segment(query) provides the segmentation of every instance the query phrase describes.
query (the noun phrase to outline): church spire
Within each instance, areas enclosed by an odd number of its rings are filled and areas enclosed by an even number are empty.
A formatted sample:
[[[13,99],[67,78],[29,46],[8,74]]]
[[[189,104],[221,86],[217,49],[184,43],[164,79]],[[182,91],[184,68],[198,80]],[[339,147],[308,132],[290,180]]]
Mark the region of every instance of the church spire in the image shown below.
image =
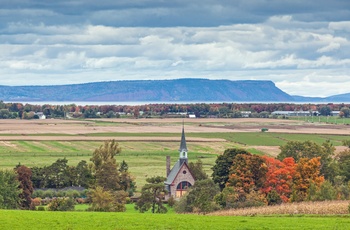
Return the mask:
[[[186,160],[187,163],[187,153],[188,151],[186,143],[184,128],[184,123],[183,121],[182,133],[180,146],[179,150],[180,156],[180,160],[182,159]]]

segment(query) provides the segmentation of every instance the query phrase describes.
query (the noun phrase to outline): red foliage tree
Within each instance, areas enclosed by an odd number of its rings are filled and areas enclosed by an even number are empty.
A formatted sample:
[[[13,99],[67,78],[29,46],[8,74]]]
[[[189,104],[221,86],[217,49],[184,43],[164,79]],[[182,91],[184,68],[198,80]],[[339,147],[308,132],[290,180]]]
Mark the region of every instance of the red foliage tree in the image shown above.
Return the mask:
[[[17,174],[17,178],[20,183],[19,187],[22,191],[22,192],[19,196],[21,199],[21,203],[20,205],[22,209],[31,209],[32,207],[32,200],[31,196],[33,192],[33,185],[31,179],[32,174],[31,169],[23,165],[21,166],[19,166],[15,169]]]
[[[295,169],[296,165],[294,159],[290,157],[286,158],[282,161],[270,157],[264,156],[264,158],[267,168],[266,179],[263,188],[260,190],[266,194],[267,194],[274,190],[279,195],[283,202],[288,202],[292,191],[293,182],[293,178],[295,174]]]

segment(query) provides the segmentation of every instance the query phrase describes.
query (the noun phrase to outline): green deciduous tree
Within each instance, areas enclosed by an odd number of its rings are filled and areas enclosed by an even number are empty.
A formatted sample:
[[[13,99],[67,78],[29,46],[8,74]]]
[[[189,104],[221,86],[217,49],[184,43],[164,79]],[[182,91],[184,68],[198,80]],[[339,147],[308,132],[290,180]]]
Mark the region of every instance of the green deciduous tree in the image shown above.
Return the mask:
[[[200,159],[195,162],[196,163],[190,162],[189,165],[188,164],[190,170],[196,181],[201,180],[207,179],[208,177],[208,176],[203,169],[203,164],[201,160]]]
[[[118,169],[118,165],[114,157],[122,151],[118,144],[115,140],[110,140],[112,141],[107,141],[97,149],[95,150],[91,159],[93,166],[94,172],[95,170],[96,185],[102,187],[106,190],[111,190],[115,191],[121,189],[120,182],[120,173]]]
[[[325,116],[330,116],[332,111],[332,109],[328,106],[324,106],[320,108],[319,111],[320,115]]]
[[[14,171],[4,170],[0,170],[0,209],[15,209],[19,208],[21,201],[20,195],[22,191],[19,188],[20,184],[16,177],[18,177],[17,176]]]
[[[235,148],[229,148],[231,149],[226,149],[222,155],[218,156],[215,162],[215,164],[212,168],[213,171],[212,176],[214,182],[219,185],[221,191],[224,189],[229,177],[229,172],[231,167],[233,163],[233,159],[236,155],[241,154],[248,154],[247,150]]]
[[[181,197],[180,201],[175,206],[175,210],[180,213],[184,212],[188,212],[205,213],[215,211],[220,207],[214,202],[214,197],[220,192],[219,187],[210,179],[206,179],[204,180],[199,180],[191,187],[189,191],[185,196]]]

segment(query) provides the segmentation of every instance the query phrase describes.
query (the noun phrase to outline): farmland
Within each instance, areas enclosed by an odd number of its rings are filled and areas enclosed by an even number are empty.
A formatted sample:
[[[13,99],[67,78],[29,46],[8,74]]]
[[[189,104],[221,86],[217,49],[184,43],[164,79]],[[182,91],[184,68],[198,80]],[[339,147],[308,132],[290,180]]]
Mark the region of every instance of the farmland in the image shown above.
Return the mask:
[[[130,172],[134,175],[139,188],[144,184],[147,177],[158,175],[164,175],[165,165],[165,155],[171,155],[173,165],[177,159],[182,123],[183,119],[130,119],[64,120],[50,119],[48,120],[0,120],[0,168],[12,168],[19,163],[32,167],[50,165],[59,158],[66,158],[72,166],[83,160],[89,161],[92,152],[106,140],[117,139],[122,149],[122,153],[116,157],[118,162],[125,160],[129,165]],[[210,174],[217,155],[222,153],[226,149],[230,147],[242,147],[255,154],[276,156],[279,152],[279,146],[283,145],[292,140],[310,140],[320,144],[329,139],[339,152],[342,148],[342,141],[350,138],[350,126],[340,124],[310,123],[303,120],[259,119],[239,118],[241,119],[184,119],[187,143],[189,150],[189,161],[195,161],[200,158],[206,171]],[[261,132],[262,127],[268,128],[269,132]]]

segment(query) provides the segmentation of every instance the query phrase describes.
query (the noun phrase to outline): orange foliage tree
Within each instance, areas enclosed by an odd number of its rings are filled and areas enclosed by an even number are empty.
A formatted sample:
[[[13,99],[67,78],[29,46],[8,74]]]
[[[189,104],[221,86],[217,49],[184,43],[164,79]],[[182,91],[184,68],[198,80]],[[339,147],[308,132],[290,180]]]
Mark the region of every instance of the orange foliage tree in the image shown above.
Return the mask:
[[[306,198],[311,184],[313,184],[317,187],[321,187],[320,186],[324,181],[324,177],[320,175],[320,167],[321,169],[320,157],[310,159],[306,158],[301,158],[296,166],[296,170],[294,178],[294,188],[292,200],[295,201],[302,201]]]
[[[250,154],[237,154],[233,159],[233,163],[230,170],[230,175],[226,186],[232,186],[236,189],[241,189],[248,194],[252,190],[258,191],[263,186],[267,169],[263,158],[259,156]]]
[[[273,191],[274,191],[279,195],[283,202],[288,202],[291,194],[292,194],[293,178],[295,174],[295,169],[296,165],[294,159],[291,157],[285,158],[282,162],[276,159],[271,157],[264,156],[264,158],[267,168],[266,178],[264,184],[263,188],[261,190],[263,193],[268,194]]]

